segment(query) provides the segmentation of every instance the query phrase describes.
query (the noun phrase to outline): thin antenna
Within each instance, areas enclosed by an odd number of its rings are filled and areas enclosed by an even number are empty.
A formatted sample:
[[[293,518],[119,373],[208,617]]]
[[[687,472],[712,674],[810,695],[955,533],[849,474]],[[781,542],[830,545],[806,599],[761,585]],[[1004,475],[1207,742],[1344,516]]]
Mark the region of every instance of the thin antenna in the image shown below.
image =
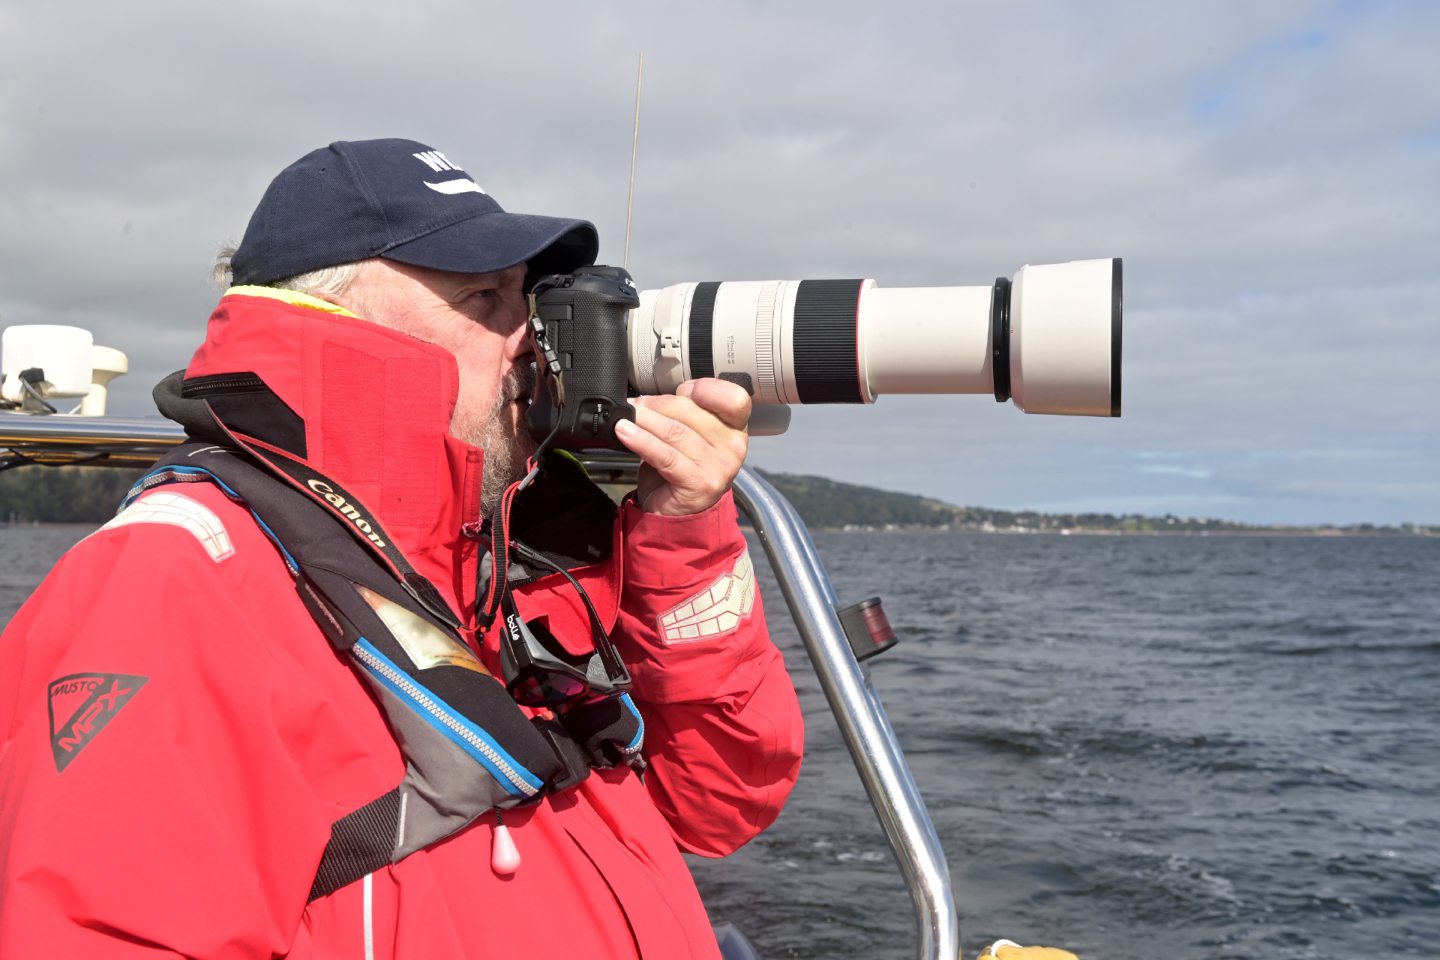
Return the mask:
[[[640,114],[641,86],[643,75],[643,53],[640,53],[638,61],[632,141],[632,149],[624,249],[623,267],[628,270],[628,260],[629,254],[638,149],[638,138]]]

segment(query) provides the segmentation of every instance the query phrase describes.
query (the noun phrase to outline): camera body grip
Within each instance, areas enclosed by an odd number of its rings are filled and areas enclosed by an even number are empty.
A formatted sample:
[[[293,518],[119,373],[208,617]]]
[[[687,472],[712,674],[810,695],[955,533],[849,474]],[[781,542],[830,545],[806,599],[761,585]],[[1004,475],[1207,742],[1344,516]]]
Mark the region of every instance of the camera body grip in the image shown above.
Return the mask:
[[[526,415],[527,428],[539,443],[553,434],[552,446],[572,450],[599,449],[626,450],[613,433],[616,421],[634,418],[634,409],[626,400],[628,392],[626,324],[628,315],[639,303],[639,296],[627,271],[611,265],[578,268],[573,274],[545,276],[532,289],[532,331],[535,336],[539,370],[536,394]]]

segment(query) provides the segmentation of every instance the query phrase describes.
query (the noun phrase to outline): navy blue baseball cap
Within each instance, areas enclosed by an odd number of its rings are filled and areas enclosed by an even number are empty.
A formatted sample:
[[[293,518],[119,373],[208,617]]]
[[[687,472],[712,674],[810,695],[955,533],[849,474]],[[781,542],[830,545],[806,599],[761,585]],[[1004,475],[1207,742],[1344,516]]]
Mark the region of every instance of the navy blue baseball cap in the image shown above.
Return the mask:
[[[231,264],[235,284],[266,284],[318,269],[377,256],[430,269],[462,273],[490,273],[528,261],[530,278],[565,272],[593,263],[598,251],[598,232],[587,220],[507,213],[466,172],[437,149],[404,138],[336,142],[312,152],[284,169],[270,184],[250,220]]]

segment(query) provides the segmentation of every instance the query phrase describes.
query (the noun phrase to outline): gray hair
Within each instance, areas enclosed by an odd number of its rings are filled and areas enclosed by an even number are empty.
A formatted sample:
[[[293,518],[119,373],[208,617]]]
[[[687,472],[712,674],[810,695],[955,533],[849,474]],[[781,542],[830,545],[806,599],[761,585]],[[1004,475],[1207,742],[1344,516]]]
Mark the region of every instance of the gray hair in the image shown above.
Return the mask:
[[[265,285],[273,288],[289,290],[325,299],[343,294],[353,281],[358,272],[360,262],[348,262],[277,280]],[[232,259],[238,247],[226,244],[218,251],[212,270],[212,279],[223,291],[233,283]]]

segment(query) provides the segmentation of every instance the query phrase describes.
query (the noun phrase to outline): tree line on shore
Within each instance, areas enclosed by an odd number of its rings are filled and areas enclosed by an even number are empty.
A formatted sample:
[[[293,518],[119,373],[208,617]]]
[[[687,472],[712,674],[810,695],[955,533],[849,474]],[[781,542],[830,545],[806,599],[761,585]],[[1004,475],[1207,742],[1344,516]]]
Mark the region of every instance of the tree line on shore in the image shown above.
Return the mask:
[[[119,504],[133,483],[143,474],[144,470],[91,467],[51,467],[31,465],[0,471],[0,523],[67,523],[100,524],[113,517]]]

